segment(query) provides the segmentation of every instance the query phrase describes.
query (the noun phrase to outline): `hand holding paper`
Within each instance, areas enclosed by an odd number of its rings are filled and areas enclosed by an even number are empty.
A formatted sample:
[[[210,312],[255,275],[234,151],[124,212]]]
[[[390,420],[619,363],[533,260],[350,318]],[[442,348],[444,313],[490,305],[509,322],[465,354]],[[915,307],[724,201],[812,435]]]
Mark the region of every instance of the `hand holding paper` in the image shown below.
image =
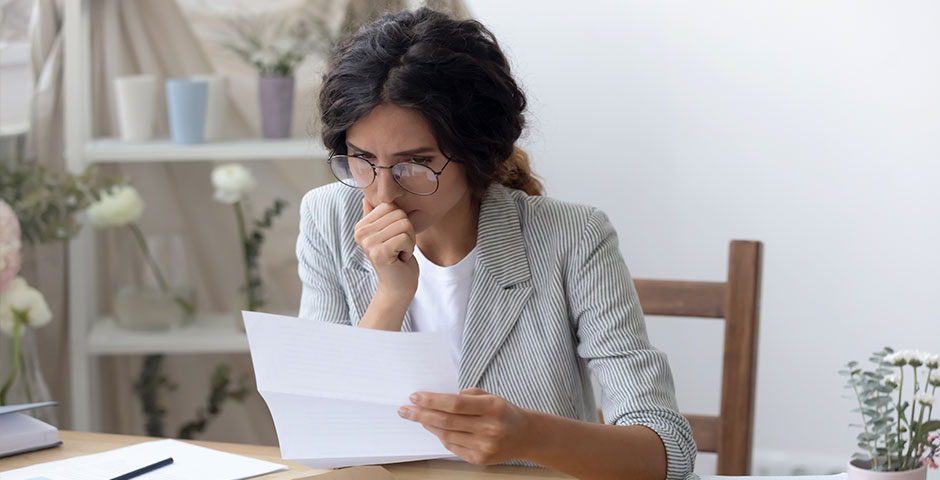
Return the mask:
[[[243,312],[258,389],[268,406],[274,420],[283,457],[316,468],[400,462],[453,456],[436,437],[420,425],[398,417],[398,408],[409,403],[409,394],[419,391],[456,394],[458,390],[457,374],[451,359],[446,335],[438,332],[406,333],[365,329],[255,312]]]

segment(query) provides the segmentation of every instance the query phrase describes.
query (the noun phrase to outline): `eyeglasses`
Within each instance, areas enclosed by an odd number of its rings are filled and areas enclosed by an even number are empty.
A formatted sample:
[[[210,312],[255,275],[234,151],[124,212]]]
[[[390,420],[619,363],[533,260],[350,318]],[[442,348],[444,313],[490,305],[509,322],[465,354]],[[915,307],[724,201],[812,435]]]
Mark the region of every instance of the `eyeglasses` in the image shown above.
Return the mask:
[[[375,165],[367,159],[358,156],[344,155],[333,155],[327,161],[335,178],[345,185],[356,188],[363,189],[368,187],[374,183],[378,169],[390,170],[393,178],[399,186],[410,193],[423,196],[433,195],[439,188],[439,177],[453,158],[445,156],[448,160],[440,170],[436,171],[425,165],[413,162],[402,162],[389,167]]]

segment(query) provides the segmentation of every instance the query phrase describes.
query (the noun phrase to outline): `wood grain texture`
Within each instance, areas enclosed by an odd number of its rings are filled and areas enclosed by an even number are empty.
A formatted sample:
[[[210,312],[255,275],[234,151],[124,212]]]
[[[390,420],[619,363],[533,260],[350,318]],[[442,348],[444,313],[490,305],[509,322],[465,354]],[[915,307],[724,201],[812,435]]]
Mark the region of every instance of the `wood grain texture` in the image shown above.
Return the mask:
[[[540,468],[512,466],[478,466],[459,461],[436,460],[383,465],[398,480],[442,480],[447,479],[466,480],[480,478],[499,480],[516,480],[558,478],[572,478],[556,471]],[[148,437],[67,431],[59,431],[63,445],[57,448],[0,459],[0,472],[45,462],[60,460],[86,454],[97,453],[156,439]],[[202,441],[186,441],[193,444],[268,461],[288,465],[288,470],[254,478],[270,480],[298,479],[329,471],[311,469],[295,462],[281,460],[279,447]]]
[[[635,279],[634,283],[645,315],[680,316],[712,318],[724,318],[726,282],[696,282],[644,279]]]

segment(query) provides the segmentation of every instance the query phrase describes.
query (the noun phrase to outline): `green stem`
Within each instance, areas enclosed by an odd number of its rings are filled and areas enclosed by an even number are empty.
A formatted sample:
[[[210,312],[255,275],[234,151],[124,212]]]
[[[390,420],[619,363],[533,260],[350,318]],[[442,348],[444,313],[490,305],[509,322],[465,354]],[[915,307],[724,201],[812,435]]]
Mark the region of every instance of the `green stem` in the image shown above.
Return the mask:
[[[897,444],[899,460],[902,464],[898,467],[903,468],[901,440],[901,425],[902,427],[901,419],[903,411],[902,408],[902,395],[904,375],[903,374],[903,366],[899,367],[900,377],[898,389],[897,417]]]
[[[166,295],[171,295],[169,287],[158,265],[152,256],[148,244],[139,227],[135,222],[130,222],[128,226],[134,234],[139,246],[156,278],[162,292]],[[173,296],[175,303],[181,307],[186,314],[194,314],[195,308],[188,301],[178,296]]]
[[[247,307],[249,311],[254,311],[257,307],[254,289],[250,277],[250,262],[248,246],[248,238],[243,210],[240,201],[234,203],[234,206],[243,253],[245,285],[245,292],[247,300]]]
[[[15,379],[21,360],[21,335],[22,337],[21,327],[26,323],[21,321],[20,312],[11,309],[13,312],[14,320],[13,341],[12,364],[6,380],[0,390],[0,405],[7,405],[6,397]]]
[[[916,432],[914,426],[917,425],[919,430],[920,418],[915,425],[914,419],[917,403],[915,398],[919,391],[919,384],[917,376],[917,372],[918,368],[912,366],[913,370],[914,383],[912,396],[911,413],[909,424],[909,432],[908,438],[909,442],[907,454],[906,453],[904,463],[905,469],[909,469],[913,468],[914,458],[913,459],[916,437]],[[921,416],[922,418],[923,408],[921,408]]]

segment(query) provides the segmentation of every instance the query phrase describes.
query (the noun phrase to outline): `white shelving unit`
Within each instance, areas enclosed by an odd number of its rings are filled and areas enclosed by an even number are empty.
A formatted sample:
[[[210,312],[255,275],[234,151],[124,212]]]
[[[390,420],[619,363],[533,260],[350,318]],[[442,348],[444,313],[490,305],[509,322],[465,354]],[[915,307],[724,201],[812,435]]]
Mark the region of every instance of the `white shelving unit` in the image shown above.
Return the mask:
[[[114,320],[100,316],[96,299],[96,261],[93,229],[85,228],[69,245],[69,343],[72,429],[82,431],[97,431],[100,427],[98,358],[103,355],[148,354],[154,353],[181,354],[248,352],[246,335],[237,329],[233,313],[216,314],[200,312],[190,324],[170,330],[157,332],[133,331],[120,328]],[[128,143],[106,138],[91,138],[88,126],[93,118],[92,103],[90,32],[90,0],[65,1],[65,118],[67,166],[70,172],[77,173],[93,163],[118,163],[212,161],[313,160],[326,158],[327,152],[312,139],[265,140],[261,139],[244,139],[190,146],[175,145],[168,140],[139,143]]]

